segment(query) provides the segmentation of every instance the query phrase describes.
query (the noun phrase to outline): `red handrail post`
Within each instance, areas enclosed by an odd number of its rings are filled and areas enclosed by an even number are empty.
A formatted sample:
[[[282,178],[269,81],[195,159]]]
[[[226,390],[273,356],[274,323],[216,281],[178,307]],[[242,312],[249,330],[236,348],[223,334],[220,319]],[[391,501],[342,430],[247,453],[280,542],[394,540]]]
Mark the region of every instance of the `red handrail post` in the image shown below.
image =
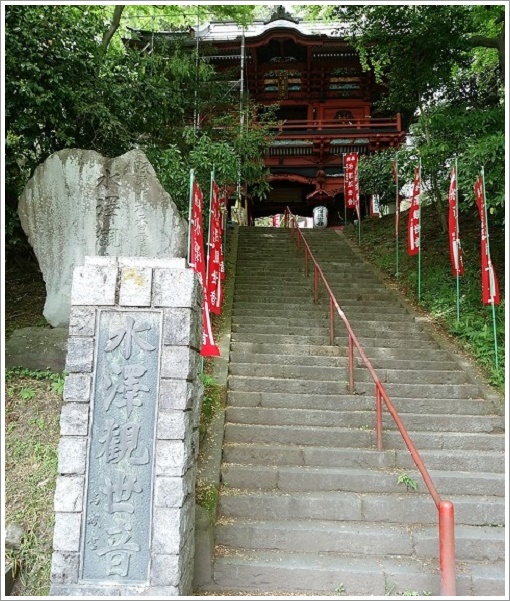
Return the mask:
[[[296,254],[299,254],[300,244],[300,234],[298,230],[297,233],[297,243]]]
[[[330,345],[333,346],[334,342],[334,305],[333,300],[330,296],[330,301],[329,305],[330,309]]]
[[[304,251],[305,269],[305,277],[308,277],[308,251],[306,246],[305,244]]]
[[[381,394],[380,389],[378,384],[376,382],[376,429],[377,447],[378,451],[382,451],[382,409]]]
[[[441,596],[456,596],[455,554],[454,527],[454,506],[451,501],[441,500],[438,505],[439,521],[439,555],[441,582],[440,587],[440,592]]]
[[[319,295],[318,286],[319,282],[318,281],[318,275],[319,275],[317,266],[315,264],[314,271],[314,303],[317,304],[319,299]]]
[[[348,348],[349,354],[349,392],[352,394],[354,391],[354,367],[353,362],[354,364],[353,349],[353,340],[351,335],[349,333],[349,350]]]

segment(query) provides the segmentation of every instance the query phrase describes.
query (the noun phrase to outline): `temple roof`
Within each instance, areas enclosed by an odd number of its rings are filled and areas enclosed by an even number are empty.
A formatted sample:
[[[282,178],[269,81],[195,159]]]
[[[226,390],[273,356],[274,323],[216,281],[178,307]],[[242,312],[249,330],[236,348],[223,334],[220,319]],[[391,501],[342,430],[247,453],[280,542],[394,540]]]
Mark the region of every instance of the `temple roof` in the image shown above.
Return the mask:
[[[286,29],[296,31],[307,37],[323,37],[340,39],[349,34],[348,25],[339,23],[323,22],[294,22],[288,19],[276,19],[269,22],[259,21],[255,21],[244,29],[245,38],[253,38],[258,37],[271,30],[282,29]],[[227,41],[240,39],[243,33],[243,27],[233,22],[211,22],[196,28],[192,28],[192,37],[198,36],[201,41]]]
[[[246,39],[257,38],[270,31],[286,29],[290,32],[298,33],[305,37],[328,39],[342,39],[350,34],[349,25],[345,23],[317,21],[303,21],[285,11],[283,6],[278,6],[268,20],[257,20],[244,27],[234,22],[213,21],[197,26],[191,26],[188,31],[157,31],[156,38],[179,39],[183,42],[187,39],[197,39],[203,42],[224,42],[240,40],[243,34]],[[150,35],[154,36],[154,32],[130,28],[135,37],[146,38]]]

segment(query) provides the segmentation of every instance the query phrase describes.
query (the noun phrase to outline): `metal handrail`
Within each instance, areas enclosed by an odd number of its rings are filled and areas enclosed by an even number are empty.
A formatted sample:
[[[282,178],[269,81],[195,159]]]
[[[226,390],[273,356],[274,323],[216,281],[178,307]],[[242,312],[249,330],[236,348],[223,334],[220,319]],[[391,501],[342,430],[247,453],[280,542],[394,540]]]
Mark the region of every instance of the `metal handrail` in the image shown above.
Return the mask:
[[[318,303],[319,293],[319,276],[322,281],[329,295],[330,327],[330,344],[334,344],[334,308],[342,320],[347,330],[349,338],[348,346],[349,366],[349,393],[354,392],[354,345],[375,383],[376,403],[376,428],[377,450],[382,452],[382,402],[383,400],[400,433],[438,509],[439,533],[439,556],[441,580],[440,590],[442,596],[456,596],[455,557],[454,532],[454,504],[450,501],[442,500],[429,474],[419,453],[411,439],[384,387],[369,360],[366,356],[344,312],[339,305],[328,283],[303,234],[297,224],[296,218],[287,206],[284,216],[284,223],[285,227],[291,226],[291,235],[294,240],[296,231],[297,254],[300,248],[300,240],[304,244],[305,277],[308,277],[308,257],[314,263],[314,302]]]

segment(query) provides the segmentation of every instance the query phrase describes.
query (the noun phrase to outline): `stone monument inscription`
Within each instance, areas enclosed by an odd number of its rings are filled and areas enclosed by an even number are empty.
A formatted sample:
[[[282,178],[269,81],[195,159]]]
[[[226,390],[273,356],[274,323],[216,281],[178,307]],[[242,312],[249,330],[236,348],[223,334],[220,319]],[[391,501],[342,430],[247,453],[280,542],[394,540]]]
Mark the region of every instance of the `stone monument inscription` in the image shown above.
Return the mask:
[[[82,537],[82,560],[81,579],[85,582],[106,581],[134,583],[147,581],[150,561],[152,491],[159,374],[162,315],[161,311],[116,311],[100,310],[98,324],[92,426],[91,424],[85,515]]]

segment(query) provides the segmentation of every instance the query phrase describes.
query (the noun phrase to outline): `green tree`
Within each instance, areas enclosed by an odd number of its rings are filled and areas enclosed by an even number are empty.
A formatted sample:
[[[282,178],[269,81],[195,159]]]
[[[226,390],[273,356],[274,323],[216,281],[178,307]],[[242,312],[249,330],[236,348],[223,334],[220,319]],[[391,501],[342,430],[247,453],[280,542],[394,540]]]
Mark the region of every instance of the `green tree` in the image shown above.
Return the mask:
[[[160,43],[150,52],[143,52],[121,43],[121,37],[110,31],[112,19],[117,21],[116,31],[127,33],[127,25],[143,24],[145,18],[154,24],[154,14],[168,27],[178,27],[190,21],[197,12],[192,8],[180,6],[128,6],[123,12],[112,6],[59,6],[59,11],[50,6],[9,5],[6,9],[6,145],[7,231],[10,242],[16,241],[16,218],[17,198],[36,167],[54,152],[69,147],[91,149],[107,156],[116,156],[136,147],[148,152],[163,181],[181,209],[187,210],[186,189],[190,167],[195,167],[201,180],[206,180],[202,172],[214,165],[225,183],[232,181],[233,168],[241,162],[241,174],[247,183],[262,191],[267,184],[261,154],[268,137],[267,129],[252,125],[239,132],[239,116],[225,119],[225,107],[239,105],[237,95],[206,60],[197,60],[194,49],[178,43]],[[201,7],[202,19],[212,15],[247,19],[251,13],[248,7],[221,6]],[[193,127],[195,109],[203,116],[198,127]]]
[[[485,166],[488,204],[497,222],[503,222],[504,182],[503,76],[505,63],[504,43],[504,5],[370,5],[331,6],[324,8],[309,6],[308,13],[316,16],[321,14],[346,24],[350,41],[359,52],[365,69],[372,69],[377,80],[384,85],[385,91],[378,106],[384,110],[402,113],[404,125],[410,133],[415,148],[402,162],[422,160],[423,184],[429,198],[435,202],[442,228],[446,229],[445,210],[451,161],[456,158],[459,162],[460,184],[464,189],[465,208],[473,207],[472,185],[481,167]],[[368,159],[375,177],[379,157]]]

